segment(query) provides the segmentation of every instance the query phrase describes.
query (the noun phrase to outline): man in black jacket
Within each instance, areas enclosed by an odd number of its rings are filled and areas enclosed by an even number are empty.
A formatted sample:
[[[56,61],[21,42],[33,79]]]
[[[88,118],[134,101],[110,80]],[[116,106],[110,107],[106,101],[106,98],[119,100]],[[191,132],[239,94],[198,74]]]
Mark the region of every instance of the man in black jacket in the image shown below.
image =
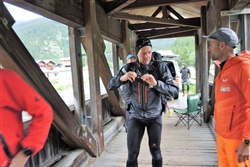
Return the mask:
[[[187,94],[189,94],[189,84],[190,86],[189,79],[191,78],[191,74],[189,69],[185,63],[182,63],[182,70],[181,68],[180,73],[183,75],[181,76],[182,82],[182,88],[183,96],[185,96],[185,90],[184,83],[186,83],[187,89]]]
[[[139,39],[136,43],[135,51],[137,56],[137,62],[127,64],[122,67],[114,77],[112,77],[108,85],[109,90],[116,89],[124,84],[129,83],[129,87],[131,94],[131,101],[129,109],[130,115],[128,123],[127,144],[128,152],[127,167],[137,167],[138,163],[137,159],[139,154],[141,141],[146,127],[149,138],[149,147],[152,157],[152,167],[162,167],[162,158],[160,146],[161,141],[162,125],[162,101],[161,94],[168,95],[173,97],[178,94],[179,90],[178,86],[174,84],[172,76],[166,64],[159,61],[151,61],[152,57],[152,47],[151,43],[149,39]]]

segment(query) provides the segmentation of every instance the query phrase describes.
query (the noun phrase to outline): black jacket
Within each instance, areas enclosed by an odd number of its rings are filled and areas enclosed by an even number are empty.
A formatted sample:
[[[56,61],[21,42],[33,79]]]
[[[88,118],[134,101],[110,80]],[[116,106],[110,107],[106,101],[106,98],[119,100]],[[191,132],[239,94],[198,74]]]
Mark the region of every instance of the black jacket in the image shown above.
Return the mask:
[[[126,110],[129,110],[130,105],[131,101],[131,94],[129,84],[129,82],[127,82],[127,83],[122,85],[122,95],[124,99],[125,105]]]
[[[167,95],[171,97],[175,97],[175,95],[179,93],[179,89],[177,85],[173,81],[172,76],[166,64],[158,61],[155,61],[150,63],[150,64],[146,66],[141,64],[137,62],[125,64],[117,73],[114,77],[112,77],[108,84],[108,89],[111,90],[117,89],[117,88],[126,83],[129,83],[129,87],[131,95],[131,100],[130,112],[131,116],[140,119],[152,119],[157,117],[161,115],[162,109],[162,101],[161,94]],[[133,71],[137,73],[137,77],[134,82],[126,81],[128,82],[121,82],[119,78],[129,71]],[[143,81],[139,78],[145,74],[149,74],[153,75],[157,82],[157,86],[154,87]]]

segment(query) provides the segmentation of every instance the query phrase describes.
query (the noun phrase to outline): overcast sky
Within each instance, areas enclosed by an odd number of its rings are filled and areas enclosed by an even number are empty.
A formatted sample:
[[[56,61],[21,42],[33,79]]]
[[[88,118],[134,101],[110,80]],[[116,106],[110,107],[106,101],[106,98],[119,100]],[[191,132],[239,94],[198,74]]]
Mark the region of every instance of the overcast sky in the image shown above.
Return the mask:
[[[42,16],[31,12],[15,6],[7,3],[4,3],[8,10],[11,14],[15,21],[18,21],[16,22],[23,20],[21,21],[26,21],[34,19],[41,17],[42,17]]]

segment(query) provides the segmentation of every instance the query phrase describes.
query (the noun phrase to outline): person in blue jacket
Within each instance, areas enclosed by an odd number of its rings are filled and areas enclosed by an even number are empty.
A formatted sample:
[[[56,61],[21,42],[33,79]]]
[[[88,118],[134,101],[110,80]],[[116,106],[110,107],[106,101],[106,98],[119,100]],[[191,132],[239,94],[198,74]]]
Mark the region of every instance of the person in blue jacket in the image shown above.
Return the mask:
[[[127,127],[130,114],[129,115],[130,100],[131,102],[130,93],[131,95],[129,88],[129,83],[125,84],[122,87],[122,95],[124,99],[126,112],[125,115],[125,123],[124,125],[127,133]],[[129,54],[126,58],[126,63],[132,63],[136,61],[136,56],[132,55],[134,54]]]

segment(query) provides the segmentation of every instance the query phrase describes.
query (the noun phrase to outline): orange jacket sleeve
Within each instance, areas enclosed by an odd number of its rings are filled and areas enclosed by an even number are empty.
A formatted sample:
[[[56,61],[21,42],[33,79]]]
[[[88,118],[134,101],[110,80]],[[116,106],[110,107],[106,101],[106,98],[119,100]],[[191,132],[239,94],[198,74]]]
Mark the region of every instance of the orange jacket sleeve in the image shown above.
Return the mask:
[[[246,100],[246,104],[248,109],[246,110],[244,114],[245,114],[246,123],[244,127],[243,135],[243,139],[250,139],[250,61],[249,59],[249,63],[246,63],[242,65],[240,74],[242,75],[239,78],[239,83],[242,83],[240,84],[239,85],[239,90],[240,88],[243,95],[245,100]]]

